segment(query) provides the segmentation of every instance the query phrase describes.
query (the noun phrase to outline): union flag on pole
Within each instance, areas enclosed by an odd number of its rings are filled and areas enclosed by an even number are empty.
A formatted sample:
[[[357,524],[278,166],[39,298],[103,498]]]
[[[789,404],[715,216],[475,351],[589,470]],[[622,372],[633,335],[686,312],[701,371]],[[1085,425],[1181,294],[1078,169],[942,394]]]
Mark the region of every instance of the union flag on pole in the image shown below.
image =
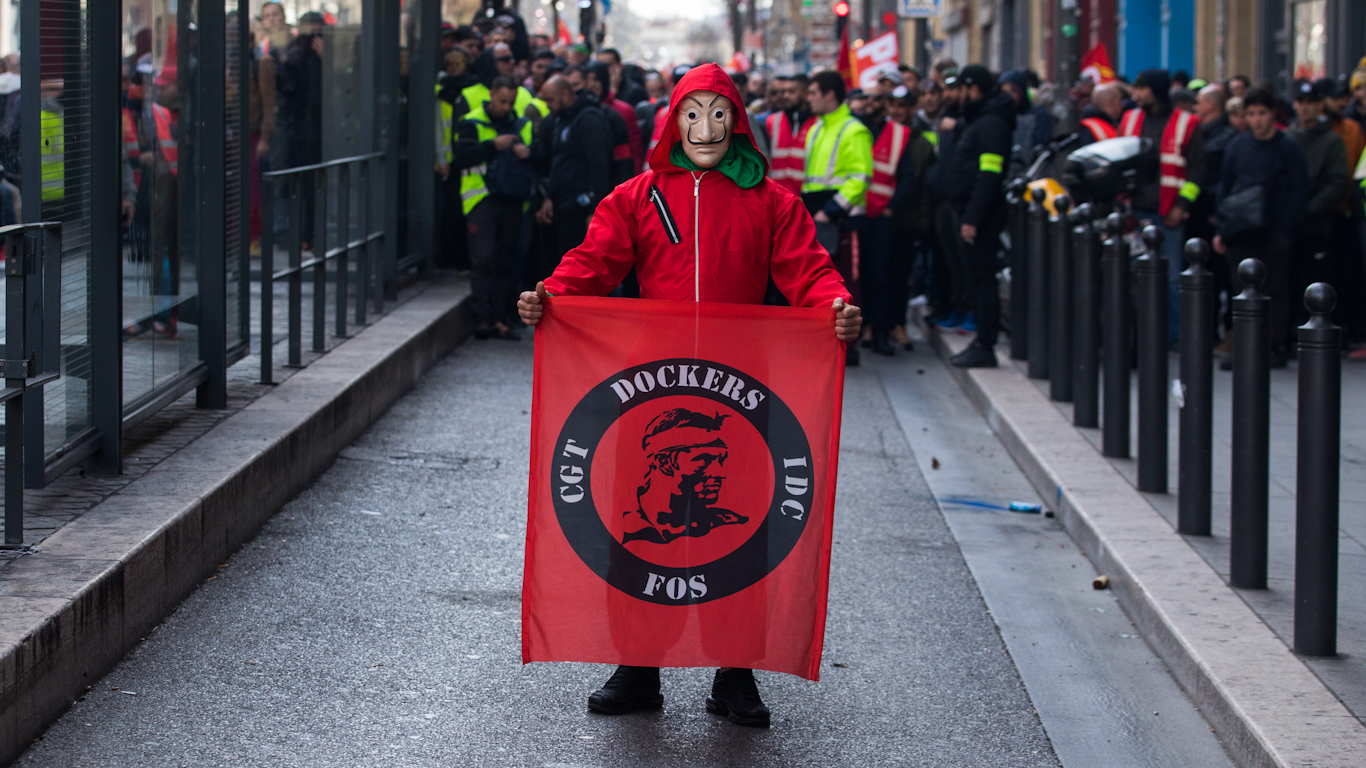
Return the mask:
[[[1081,76],[1089,78],[1096,85],[1106,84],[1116,80],[1116,76],[1109,59],[1105,44],[1102,40],[1084,54],[1081,60]]]
[[[767,669],[818,680],[825,622],[845,352],[833,334],[833,309],[552,296],[535,338],[528,525],[522,607],[523,660],[592,662],[665,667],[717,666]]]

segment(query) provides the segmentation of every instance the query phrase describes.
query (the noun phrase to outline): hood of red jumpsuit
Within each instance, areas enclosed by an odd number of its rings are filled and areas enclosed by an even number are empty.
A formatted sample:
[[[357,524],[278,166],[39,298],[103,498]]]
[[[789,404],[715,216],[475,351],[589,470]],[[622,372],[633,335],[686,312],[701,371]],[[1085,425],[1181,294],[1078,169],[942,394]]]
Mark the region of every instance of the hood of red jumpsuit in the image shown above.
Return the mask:
[[[669,157],[673,148],[681,139],[677,126],[677,114],[681,104],[691,92],[708,91],[717,93],[729,99],[735,107],[735,123],[732,130],[733,135],[744,135],[754,147],[753,136],[744,104],[734,83],[721,67],[714,63],[710,63],[690,69],[678,82],[671,93],[669,109],[662,138],[650,153],[649,164],[651,169],[658,172],[683,170],[671,162]],[[768,169],[768,160],[756,148],[755,154],[761,157],[766,174]]]

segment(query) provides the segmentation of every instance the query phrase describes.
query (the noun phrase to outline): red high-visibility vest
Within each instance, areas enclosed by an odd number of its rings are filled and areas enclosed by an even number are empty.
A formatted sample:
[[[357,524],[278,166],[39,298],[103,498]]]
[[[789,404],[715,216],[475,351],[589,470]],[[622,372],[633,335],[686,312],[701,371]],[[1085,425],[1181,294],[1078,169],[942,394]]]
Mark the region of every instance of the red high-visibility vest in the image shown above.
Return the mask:
[[[893,121],[887,121],[873,147],[873,171],[865,202],[867,215],[871,217],[881,216],[896,190],[896,169],[909,142],[911,133],[909,127]]]
[[[1179,195],[1194,203],[1200,191],[1197,185],[1186,181],[1186,161],[1184,157],[1184,148],[1198,125],[1198,119],[1190,113],[1183,110],[1174,110],[1164,129],[1160,147],[1160,180],[1159,215],[1166,216]],[[1123,136],[1140,136],[1145,115],[1142,108],[1134,108],[1124,114],[1121,130]]]
[[[178,146],[175,134],[174,120],[170,110],[158,104],[152,104],[158,143],[173,175],[178,174]]]
[[[140,186],[142,173],[140,159],[141,152],[139,139],[135,129],[131,111],[125,108],[122,112],[123,140],[123,146],[126,157],[131,165],[134,184]]]
[[[1115,126],[1108,121],[1097,117],[1092,117],[1081,120],[1082,125],[1088,128],[1094,136],[1096,141],[1100,141],[1118,137],[1119,133]]]
[[[770,138],[770,161],[769,176],[785,188],[800,196],[805,174],[806,154],[806,141],[808,132],[818,119],[814,116],[807,119],[796,132],[792,131],[786,113],[780,110],[772,113],[767,120],[767,127]]]

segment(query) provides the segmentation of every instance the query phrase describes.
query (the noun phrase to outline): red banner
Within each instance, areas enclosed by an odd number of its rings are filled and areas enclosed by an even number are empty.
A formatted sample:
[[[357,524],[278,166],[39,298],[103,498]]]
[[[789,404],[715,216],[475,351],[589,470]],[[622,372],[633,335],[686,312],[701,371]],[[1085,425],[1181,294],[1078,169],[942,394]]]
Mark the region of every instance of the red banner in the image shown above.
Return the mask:
[[[1081,60],[1081,76],[1089,78],[1096,85],[1107,84],[1116,80],[1115,72],[1112,68],[1105,43],[1101,41],[1084,54]]]
[[[844,367],[844,347],[834,337],[832,308],[800,308],[576,297],[550,297],[535,342],[528,527],[522,605],[523,660],[592,662],[665,667],[721,666],[765,669],[818,679],[825,620]]]

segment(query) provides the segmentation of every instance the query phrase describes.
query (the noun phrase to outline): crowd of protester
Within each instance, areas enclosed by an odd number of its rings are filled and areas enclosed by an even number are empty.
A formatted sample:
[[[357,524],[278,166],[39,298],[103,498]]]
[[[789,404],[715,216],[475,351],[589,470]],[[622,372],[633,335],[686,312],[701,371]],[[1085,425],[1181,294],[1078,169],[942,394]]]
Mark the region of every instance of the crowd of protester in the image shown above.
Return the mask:
[[[1116,203],[1135,231],[1150,223],[1163,231],[1170,280],[1170,341],[1175,345],[1180,328],[1177,295],[1185,239],[1204,236],[1223,257],[1210,260],[1221,292],[1218,353],[1231,350],[1229,300],[1242,289],[1235,275],[1239,259],[1254,255],[1267,265],[1266,293],[1273,299],[1273,365],[1293,356],[1292,329],[1306,314],[1295,297],[1312,281],[1330,281],[1340,296],[1335,319],[1346,327],[1351,359],[1366,359],[1366,304],[1363,300],[1364,201],[1362,195],[1366,67],[1336,78],[1296,81],[1291,103],[1240,75],[1218,84],[1153,68],[1132,79],[1059,88],[1025,69],[1001,73],[944,59],[923,72],[907,66],[883,73],[872,88],[851,90],[836,72],[794,75],[733,74],[759,148],[770,161],[769,177],[803,199],[818,235],[869,318],[862,344],[850,348],[850,363],[857,363],[860,347],[885,356],[910,347],[905,308],[924,304],[930,323],[976,336],[956,365],[995,365],[994,345],[1002,328],[999,281],[1005,264],[1006,186],[1051,146],[1071,148],[1123,135],[1148,137],[1159,171],[1152,182]],[[440,263],[472,271],[477,336],[517,339],[514,297],[551,273],[564,253],[582,243],[595,207],[616,185],[642,171],[663,127],[656,121],[687,64],[659,72],[625,62],[616,50],[561,44],[528,33],[514,12],[482,13],[470,24],[442,26],[443,69],[437,90]],[[631,276],[618,291],[634,296]],[[1039,175],[1057,176],[1057,163]],[[775,289],[769,301],[785,301]]]

